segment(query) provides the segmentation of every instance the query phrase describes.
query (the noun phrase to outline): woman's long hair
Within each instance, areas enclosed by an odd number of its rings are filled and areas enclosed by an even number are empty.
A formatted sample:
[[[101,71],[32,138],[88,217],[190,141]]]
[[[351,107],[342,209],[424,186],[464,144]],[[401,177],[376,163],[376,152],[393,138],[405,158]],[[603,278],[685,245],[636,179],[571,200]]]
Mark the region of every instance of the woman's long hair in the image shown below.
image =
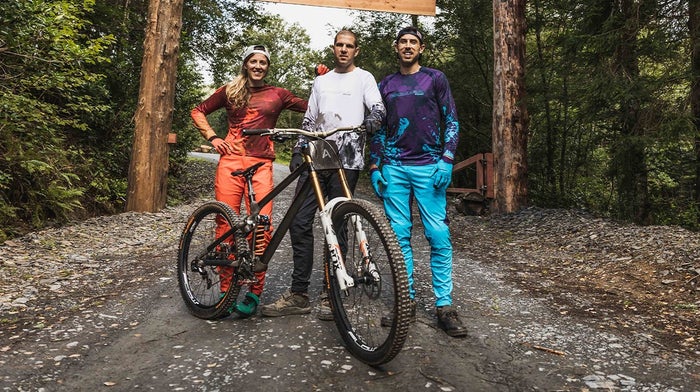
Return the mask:
[[[240,73],[231,81],[226,86],[226,93],[229,104],[237,108],[247,106],[251,95],[249,89],[247,88],[248,80],[248,72],[245,66],[245,60],[244,63],[241,67]]]

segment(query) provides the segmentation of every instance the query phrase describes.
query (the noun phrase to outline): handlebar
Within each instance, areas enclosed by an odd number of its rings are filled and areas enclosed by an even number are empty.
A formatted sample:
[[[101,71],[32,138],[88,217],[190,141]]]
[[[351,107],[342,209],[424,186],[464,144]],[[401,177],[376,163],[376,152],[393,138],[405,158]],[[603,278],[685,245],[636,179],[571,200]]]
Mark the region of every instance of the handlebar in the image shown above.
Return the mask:
[[[360,125],[356,126],[346,127],[341,127],[325,131],[319,131],[313,132],[295,128],[274,128],[252,129],[243,129],[242,133],[247,136],[258,135],[267,135],[272,137],[287,136],[300,135],[312,138],[325,138],[335,133],[343,131],[364,132],[364,127]]]

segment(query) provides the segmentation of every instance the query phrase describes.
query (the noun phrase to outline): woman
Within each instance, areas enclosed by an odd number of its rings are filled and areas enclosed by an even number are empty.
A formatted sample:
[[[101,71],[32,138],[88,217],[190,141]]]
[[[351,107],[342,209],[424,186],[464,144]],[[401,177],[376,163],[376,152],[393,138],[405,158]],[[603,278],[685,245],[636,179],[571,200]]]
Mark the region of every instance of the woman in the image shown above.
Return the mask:
[[[242,58],[243,62],[239,75],[229,83],[219,88],[208,98],[190,112],[195,126],[220,154],[220,158],[215,177],[215,199],[224,202],[240,213],[241,199],[246,200],[246,208],[250,210],[246,197],[244,179],[230,175],[234,171],[244,169],[260,162],[265,162],[257,171],[253,179],[253,188],[257,201],[268,194],[274,186],[273,182],[272,163],[275,158],[274,147],[268,136],[242,136],[242,129],[274,128],[282,110],[287,109],[299,112],[305,112],[307,108],[307,101],[296,96],[286,89],[269,85],[264,82],[270,66],[270,56],[265,46],[257,45],[247,47]],[[250,285],[249,290],[242,302],[236,305],[234,310],[244,318],[255,314],[264,285],[265,272],[260,272],[255,274],[258,282]],[[207,121],[206,116],[221,108],[226,108],[228,123],[228,132],[225,138],[220,138]],[[220,267],[220,292],[228,291],[232,278],[233,267]],[[218,221],[217,235],[223,234],[228,228],[225,221]],[[271,218],[272,203],[268,203],[260,212]],[[265,246],[271,237],[272,225],[264,234]]]

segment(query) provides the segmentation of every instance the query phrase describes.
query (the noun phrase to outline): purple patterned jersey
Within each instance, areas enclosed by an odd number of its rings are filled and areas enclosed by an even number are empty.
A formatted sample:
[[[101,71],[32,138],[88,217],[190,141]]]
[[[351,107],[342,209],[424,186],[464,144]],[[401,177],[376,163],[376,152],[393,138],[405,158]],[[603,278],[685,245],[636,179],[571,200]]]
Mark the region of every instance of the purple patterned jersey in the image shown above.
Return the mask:
[[[459,135],[459,126],[456,109],[447,78],[441,71],[422,66],[418,72],[408,75],[403,75],[398,72],[387,76],[380,82],[379,89],[386,108],[386,121],[381,130],[373,136],[370,148],[370,161],[378,166],[382,164],[397,165],[416,165],[433,164],[442,159],[449,163],[453,163]]]

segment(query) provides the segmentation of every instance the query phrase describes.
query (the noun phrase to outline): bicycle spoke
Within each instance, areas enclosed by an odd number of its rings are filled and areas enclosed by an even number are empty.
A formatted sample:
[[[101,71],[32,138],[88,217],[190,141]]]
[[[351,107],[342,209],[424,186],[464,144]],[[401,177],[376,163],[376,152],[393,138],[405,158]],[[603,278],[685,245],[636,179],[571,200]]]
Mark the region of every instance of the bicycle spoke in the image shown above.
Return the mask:
[[[329,276],[332,306],[338,329],[350,352],[366,363],[374,365],[388,362],[400,351],[407,333],[409,320],[407,316],[408,298],[407,279],[402,256],[394,235],[382,213],[374,206],[366,202],[358,200],[351,200],[337,207],[333,212],[333,225],[344,252],[345,268],[355,282],[355,286],[341,291],[334,276]],[[393,316],[394,322],[390,327],[382,327],[382,317]]]
[[[225,275],[230,282],[234,280],[234,267],[215,264],[230,264],[235,258],[236,245],[230,235],[219,240],[216,233],[224,231],[226,226],[230,227],[235,213],[227,205],[217,202],[212,202],[204,205],[195,211],[190,218],[181,238],[178,256],[178,280],[182,296],[190,311],[197,317],[208,319],[214,319],[227,315],[227,309],[235,302],[240,286],[229,284],[235,292],[230,292],[222,283]]]

